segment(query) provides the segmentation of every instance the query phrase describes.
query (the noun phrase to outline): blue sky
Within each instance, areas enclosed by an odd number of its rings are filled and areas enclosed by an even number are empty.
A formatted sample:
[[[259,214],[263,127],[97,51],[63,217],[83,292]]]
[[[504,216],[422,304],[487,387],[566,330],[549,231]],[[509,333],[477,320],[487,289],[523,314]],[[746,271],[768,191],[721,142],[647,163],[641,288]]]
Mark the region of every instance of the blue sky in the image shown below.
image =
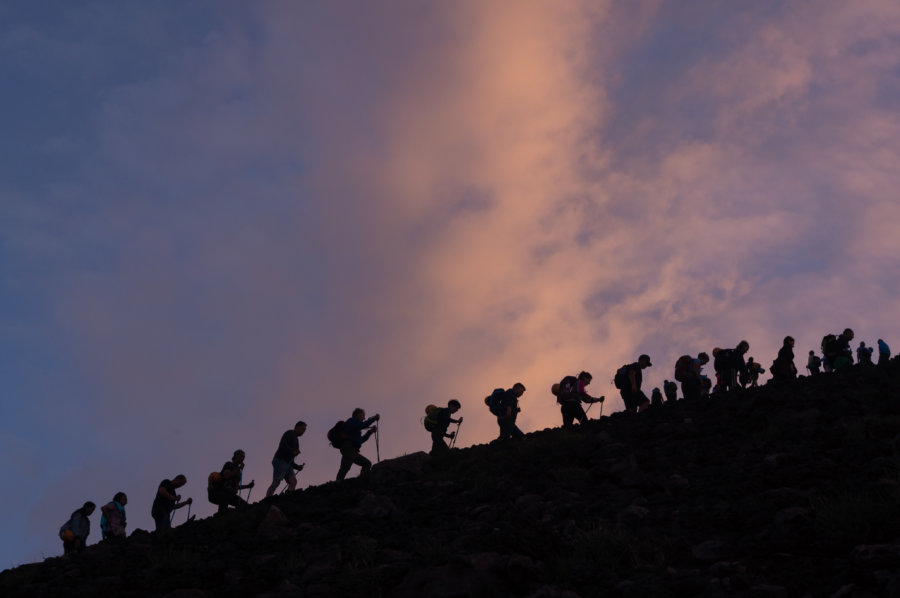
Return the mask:
[[[480,400],[494,387],[526,383],[521,426],[529,431],[560,423],[548,386],[568,373],[593,371],[595,393],[609,396],[604,413],[623,408],[606,377],[643,351],[654,357],[647,384],[659,386],[680,354],[750,340],[752,355],[767,367],[786,333],[796,337],[798,356],[817,346],[823,334],[851,326],[868,345],[880,337],[900,347],[896,272],[900,136],[897,77],[900,66],[900,8],[891,2],[440,2],[330,3],[326,6],[287,2],[0,2],[0,297],[0,455],[12,489],[0,498],[0,567],[60,554],[56,529],[85,499],[105,504],[119,489],[129,494],[129,528],[150,528],[150,503],[159,480],[184,472],[197,513],[205,517],[204,479],[239,447],[247,452],[247,475],[265,487],[277,438],[299,418],[311,424],[302,442],[303,486],[332,479],[339,455],[324,442],[326,428],[358,406],[383,414],[382,458],[429,448],[419,422],[426,404],[463,401],[463,445],[490,441],[497,429]]]

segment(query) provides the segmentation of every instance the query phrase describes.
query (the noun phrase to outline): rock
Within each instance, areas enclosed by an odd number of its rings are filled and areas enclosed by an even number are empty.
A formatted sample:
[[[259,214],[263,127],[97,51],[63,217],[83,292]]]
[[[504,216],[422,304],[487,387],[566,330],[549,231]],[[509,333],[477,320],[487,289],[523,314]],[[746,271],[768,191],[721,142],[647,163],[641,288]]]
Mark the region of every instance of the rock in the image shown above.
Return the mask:
[[[713,562],[721,560],[723,551],[723,543],[720,541],[714,540],[710,540],[696,545],[691,548],[692,556],[699,561],[708,562]]]
[[[363,494],[356,508],[350,512],[361,517],[380,519],[389,517],[400,510],[389,497],[377,495],[367,492]]]
[[[257,528],[257,534],[263,538],[271,540],[281,538],[291,534],[290,523],[288,519],[278,507],[271,505],[264,518]]]

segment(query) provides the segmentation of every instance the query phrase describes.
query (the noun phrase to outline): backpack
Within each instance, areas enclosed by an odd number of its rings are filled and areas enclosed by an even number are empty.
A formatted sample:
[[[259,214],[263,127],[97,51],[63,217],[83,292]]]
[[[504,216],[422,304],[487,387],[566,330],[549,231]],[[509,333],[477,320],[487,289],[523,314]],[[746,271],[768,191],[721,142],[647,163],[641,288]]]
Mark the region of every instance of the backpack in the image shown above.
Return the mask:
[[[485,398],[485,403],[489,408],[490,412],[496,416],[500,416],[502,412],[501,404],[500,403],[506,391],[502,388],[496,388],[489,396]]]
[[[209,474],[208,479],[208,488],[213,489],[217,487],[221,484],[222,480],[222,475],[218,471],[214,471]]]
[[[614,384],[617,389],[623,389],[627,388],[629,383],[628,372],[628,368],[630,364],[626,364],[619,368],[616,373],[614,379]]]
[[[340,419],[327,433],[327,438],[333,447],[340,448],[343,440],[347,438],[344,430],[345,426],[345,421]]]
[[[437,418],[441,408],[436,406],[430,403],[425,409],[426,416],[424,420],[424,426],[426,430],[430,432],[434,430],[438,423]]]
[[[677,381],[684,382],[690,372],[693,359],[690,355],[683,355],[677,359],[675,366],[674,377]]]
[[[569,375],[564,377],[558,385],[558,390],[556,394],[558,403],[562,403],[564,400],[568,399],[570,395],[576,391],[578,383],[578,379],[574,376]]]
[[[721,349],[716,354],[714,360],[714,370],[718,373],[722,372],[731,368],[733,364],[733,349]]]
[[[823,337],[821,344],[821,351],[825,357],[831,357],[835,356],[838,352],[837,347],[837,336],[833,334],[828,334]]]

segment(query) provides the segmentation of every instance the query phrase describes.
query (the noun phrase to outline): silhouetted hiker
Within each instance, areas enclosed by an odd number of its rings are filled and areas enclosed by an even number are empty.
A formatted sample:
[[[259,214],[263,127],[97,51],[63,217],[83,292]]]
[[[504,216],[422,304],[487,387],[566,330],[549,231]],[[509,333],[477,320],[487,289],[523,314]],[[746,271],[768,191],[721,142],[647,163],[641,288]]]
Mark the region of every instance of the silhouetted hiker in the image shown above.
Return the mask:
[[[88,518],[94,511],[96,507],[95,503],[88,501],[80,508],[73,512],[68,520],[61,527],[59,531],[59,535],[63,542],[64,554],[69,554],[73,552],[79,552],[85,548],[87,538],[90,533],[90,522]]]
[[[814,351],[810,349],[806,368],[811,376],[820,374],[821,359],[817,356],[816,356]]]
[[[794,337],[788,336],[783,339],[783,345],[779,350],[778,354],[771,367],[772,379],[777,382],[782,382],[792,380],[796,378],[797,370],[794,361],[794,354],[793,349],[795,342]]]
[[[496,389],[485,400],[492,414],[496,415],[499,428],[499,435],[496,441],[504,441],[515,438],[520,439],[524,437],[524,433],[516,426],[516,421],[519,411],[518,400],[525,392],[525,386],[520,382],[516,382],[511,389],[505,390],[501,388]]]
[[[366,478],[371,470],[372,462],[360,454],[361,446],[370,436],[376,432],[377,428],[373,426],[363,435],[362,430],[369,428],[375,422],[380,420],[380,415],[378,414],[366,420],[364,409],[356,408],[350,418],[343,423],[341,437],[336,444],[340,450],[342,457],[336,478],[339,482],[343,480],[353,464],[360,465],[361,469],[359,477]]]
[[[557,401],[560,405],[564,428],[571,428],[575,419],[583,426],[588,419],[581,402],[591,404],[605,401],[605,395],[597,398],[591,396],[586,390],[586,386],[592,382],[592,374],[582,370],[577,376],[565,376],[559,384],[556,395]]]
[[[884,365],[890,360],[891,352],[890,348],[885,341],[879,338],[877,342],[878,344],[879,354],[878,365]]]
[[[170,516],[173,511],[187,505],[192,504],[192,499],[188,498],[186,501],[180,502],[182,496],[176,493],[177,489],[186,484],[186,476],[179,474],[172,479],[164,479],[159,486],[151,507],[151,514],[155,523],[155,531],[160,532],[171,528]]]
[[[636,362],[622,366],[616,373],[614,380],[614,384],[620,391],[625,407],[626,411],[633,413],[642,411],[649,406],[650,401],[646,396],[641,389],[642,379],[642,370],[652,366],[649,355],[641,354]]]
[[[747,377],[748,373],[744,357],[749,349],[749,343],[742,339],[735,349],[719,349],[713,351],[714,357],[714,366],[717,376],[717,390],[723,392],[738,388],[738,380],[739,376]]]
[[[437,455],[445,453],[450,450],[443,438],[449,438],[453,439],[455,436],[455,432],[447,434],[447,429],[451,423],[461,424],[464,418],[452,419],[451,415],[457,412],[461,407],[460,401],[451,398],[446,408],[435,407],[431,412],[426,411],[425,428],[430,432],[432,440],[432,448],[430,452],[431,455]]]
[[[661,389],[655,386],[651,393],[651,406],[658,406],[663,404],[663,399]]]
[[[675,402],[677,399],[677,384],[674,382],[668,380],[664,380],[663,387],[663,391],[666,398],[666,402]]]
[[[255,485],[255,480],[246,485],[241,485],[243,468],[244,468],[245,452],[239,449],[234,452],[231,460],[225,463],[220,472],[216,472],[210,476],[208,491],[208,497],[211,503],[218,506],[217,512],[220,513],[228,510],[229,505],[240,510],[246,509],[248,502],[239,496],[239,491],[248,488],[252,489]]]
[[[759,375],[765,372],[759,363],[754,361],[754,360],[751,356],[747,361],[746,366],[747,372],[747,376],[741,376],[741,387],[744,388],[749,384],[750,387],[758,387],[758,383]]]
[[[126,515],[124,507],[127,503],[127,495],[123,492],[117,492],[112,501],[101,507],[101,519],[100,524],[103,539],[122,539],[126,537]]]
[[[689,355],[682,355],[676,362],[675,366],[674,379],[682,383],[682,392],[684,399],[696,399],[700,398],[705,377],[701,373],[703,365],[709,363],[709,357],[704,351],[698,354],[697,358],[693,358]]]
[[[857,362],[860,364],[873,364],[872,356],[874,349],[873,347],[866,347],[865,342],[861,341],[856,351],[857,355]]]
[[[266,497],[270,497],[283,479],[288,485],[285,491],[290,492],[296,488],[297,480],[294,471],[301,471],[304,466],[295,464],[294,458],[300,454],[299,443],[299,437],[303,435],[308,427],[304,421],[298,421],[293,428],[284,432],[280,439],[279,444],[271,462],[273,466],[273,480],[266,492]]]
[[[823,359],[822,364],[826,372],[835,372],[852,363],[852,353],[850,347],[850,342],[854,336],[852,329],[847,328],[839,335],[829,334],[823,337],[821,347],[823,355]]]

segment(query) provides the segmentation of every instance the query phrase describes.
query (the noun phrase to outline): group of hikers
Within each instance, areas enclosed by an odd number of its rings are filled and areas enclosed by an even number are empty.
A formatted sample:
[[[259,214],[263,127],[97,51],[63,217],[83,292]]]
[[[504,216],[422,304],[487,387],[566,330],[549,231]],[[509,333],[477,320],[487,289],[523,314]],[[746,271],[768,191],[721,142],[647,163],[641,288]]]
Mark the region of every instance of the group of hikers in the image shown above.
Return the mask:
[[[714,348],[712,352],[715,384],[702,370],[711,361],[708,353],[700,352],[697,356],[683,355],[676,360],[673,377],[681,386],[683,398],[689,400],[710,394],[757,386],[759,375],[766,371],[751,357],[744,359],[751,345],[742,339],[733,349]],[[372,469],[372,462],[361,454],[361,447],[374,433],[377,447],[379,413],[367,419],[365,410],[356,408],[349,419],[338,421],[327,433],[328,441],[342,453],[336,479],[342,482],[353,465],[360,465],[360,477],[366,478]],[[642,389],[644,369],[652,366],[650,356],[642,353],[635,362],[623,365],[615,373],[613,383],[620,393],[627,413],[638,413],[651,406],[677,400],[677,383],[664,379],[663,390],[654,388],[649,399]],[[220,470],[208,475],[208,501],[218,507],[217,512],[246,509],[255,481],[241,484],[246,454],[238,448]],[[589,418],[582,404],[602,403],[605,396],[593,397],[586,391],[592,380],[591,373],[583,371],[576,375],[568,375],[550,388],[561,410],[563,428],[572,430],[575,421],[583,425]],[[283,481],[287,484],[282,492],[292,492],[297,486],[297,473],[306,466],[295,462],[300,453],[299,438],[308,430],[305,421],[299,421],[282,435],[272,460],[273,477],[265,495],[271,497]],[[520,410],[519,401],[526,389],[523,383],[517,381],[511,388],[496,388],[484,401],[497,421],[499,434],[495,442],[502,443],[524,437],[516,422]],[[423,424],[433,440],[430,455],[437,456],[450,452],[464,418],[452,418],[461,408],[461,402],[452,398],[444,408],[428,404]],[[826,334],[821,343],[822,358],[810,351],[806,366],[810,376],[839,371],[854,363],[850,342],[855,338],[853,330],[848,328],[838,335]],[[193,498],[183,499],[177,490],[188,482],[183,473],[159,483],[151,509],[156,532],[170,529],[175,510],[188,506],[188,521]],[[90,531],[89,517],[96,509],[95,503],[88,501],[73,513],[58,531],[66,554],[83,549]],[[102,506],[100,526],[103,540],[125,538],[127,494],[118,491],[109,503]],[[787,335],[771,366],[772,382],[778,383],[795,379],[798,374],[794,361],[794,339]],[[858,364],[871,364],[874,349],[861,342],[856,351]],[[878,338],[878,366],[887,363],[891,356],[890,347]],[[457,425],[455,432],[447,432],[451,423]],[[249,490],[245,499],[241,497],[241,490]]]

